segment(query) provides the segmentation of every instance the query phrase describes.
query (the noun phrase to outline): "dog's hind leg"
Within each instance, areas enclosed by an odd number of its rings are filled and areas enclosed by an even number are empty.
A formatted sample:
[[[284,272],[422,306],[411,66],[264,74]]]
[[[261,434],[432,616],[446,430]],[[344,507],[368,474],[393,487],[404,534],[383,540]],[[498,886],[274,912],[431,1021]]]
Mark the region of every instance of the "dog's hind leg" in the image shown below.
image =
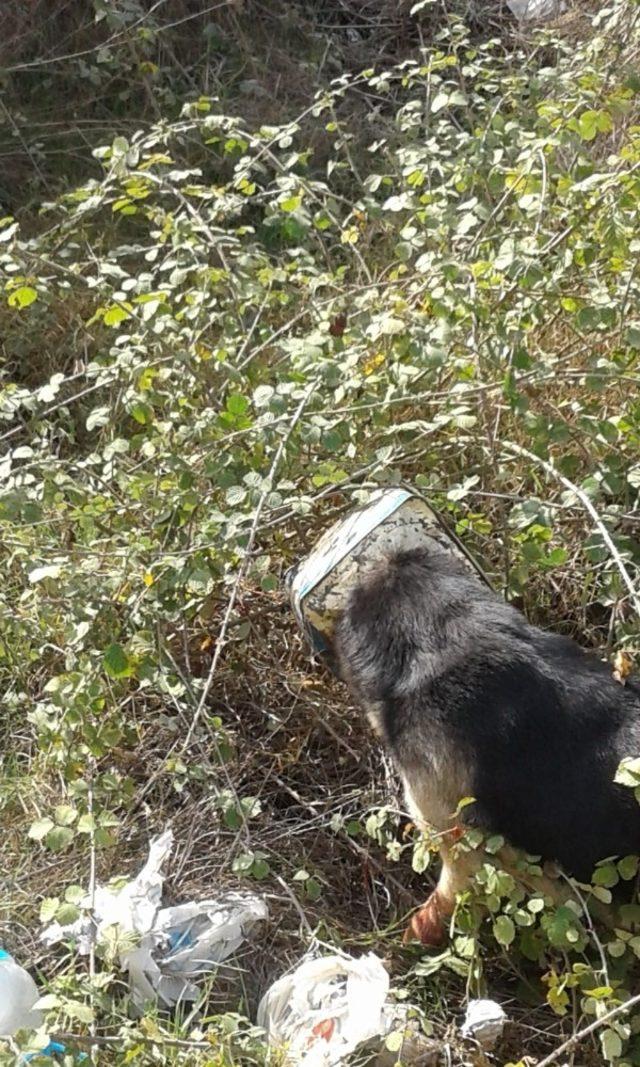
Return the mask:
[[[448,921],[454,912],[457,895],[467,887],[474,872],[480,864],[480,858],[476,852],[463,852],[454,846],[459,837],[459,833],[454,830],[443,837],[440,849],[442,867],[437,885],[425,903],[413,915],[405,932],[404,943],[416,940],[429,947],[438,947],[446,941]]]
[[[507,872],[513,879],[530,893],[541,894],[557,908],[571,898],[578,899],[568,879],[561,880],[546,873],[530,873],[522,855],[508,844],[500,849],[496,855],[488,855],[484,849],[463,850],[455,846],[461,831],[454,830],[444,835],[440,848],[442,867],[438,883],[428,899],[413,915],[405,932],[404,943],[417,940],[427,947],[439,947],[446,941],[448,923],[455,909],[457,895],[467,889],[474,874],[487,862]],[[616,911],[610,907],[589,899],[589,911],[604,927],[613,928],[616,924]],[[581,904],[585,906],[584,900],[580,898]]]

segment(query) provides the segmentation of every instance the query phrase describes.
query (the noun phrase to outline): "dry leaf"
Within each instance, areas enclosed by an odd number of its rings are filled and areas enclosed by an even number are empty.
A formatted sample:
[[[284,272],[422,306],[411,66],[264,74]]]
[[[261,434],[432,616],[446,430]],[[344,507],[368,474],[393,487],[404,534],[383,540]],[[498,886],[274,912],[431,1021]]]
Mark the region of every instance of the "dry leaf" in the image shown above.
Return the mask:
[[[631,675],[633,667],[633,661],[630,654],[624,650],[620,650],[614,655],[613,666],[613,676],[616,681],[623,685],[626,683],[626,679]]]

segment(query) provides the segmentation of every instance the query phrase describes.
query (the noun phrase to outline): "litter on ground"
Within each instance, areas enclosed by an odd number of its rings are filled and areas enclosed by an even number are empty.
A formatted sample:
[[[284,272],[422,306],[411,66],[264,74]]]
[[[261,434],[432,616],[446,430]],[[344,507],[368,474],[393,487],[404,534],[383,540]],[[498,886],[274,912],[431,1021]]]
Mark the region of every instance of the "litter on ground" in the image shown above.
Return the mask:
[[[173,833],[168,830],[150,843],[148,860],[137,877],[119,888],[97,886],[92,900],[88,894],[81,904],[82,917],[66,927],[54,922],[44,930],[40,938],[47,946],[68,939],[75,940],[80,954],[88,954],[92,944],[102,939],[111,927],[122,940],[119,957],[121,968],[128,973],[133,1002],[140,1008],[151,1000],[166,1008],[198,996],[198,980],[237,951],[256,923],[269,917],[265,901],[253,893],[228,892],[215,897],[164,908],[160,907],[164,879],[162,868],[173,848]],[[127,943],[126,934],[137,935],[134,944]]]
[[[388,1035],[393,1035],[395,1052],[390,1061],[396,1063],[400,1048],[402,1062],[406,1064],[428,1063],[433,1043],[416,1028],[408,1029],[406,1008],[391,1001],[389,995],[389,976],[378,956],[371,952],[358,960],[341,954],[304,960],[297,968],[274,983],[262,999],[258,1011],[257,1024],[265,1030],[270,1047],[284,1051],[286,1064],[298,1067],[331,1067],[341,1063],[358,1048],[374,1040],[382,1047]],[[381,1065],[389,1061],[383,1046],[379,1059]]]
[[[384,1029],[384,1010],[389,990],[389,976],[380,959],[372,952],[358,959],[334,955],[304,961],[292,972],[276,981],[261,1000],[256,1021],[266,1031],[269,1045],[286,1050],[286,1062],[304,1067],[327,1067],[342,1062],[345,1057],[366,1041],[382,1034]]]
[[[507,0],[507,5],[515,17],[521,20],[547,20],[556,17],[565,10],[565,4],[560,0]]]
[[[478,999],[469,1001],[464,1021],[461,1027],[461,1033],[464,1038],[473,1039],[486,1051],[491,1051],[495,1046],[502,1035],[506,1019],[505,1013],[501,1006],[491,999]]]

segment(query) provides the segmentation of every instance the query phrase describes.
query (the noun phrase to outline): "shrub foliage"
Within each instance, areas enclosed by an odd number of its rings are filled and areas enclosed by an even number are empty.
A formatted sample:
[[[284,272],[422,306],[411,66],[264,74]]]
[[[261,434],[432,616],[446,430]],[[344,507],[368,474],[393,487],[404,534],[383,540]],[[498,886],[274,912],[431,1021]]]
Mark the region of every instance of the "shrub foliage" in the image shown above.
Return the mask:
[[[332,923],[300,838],[294,855],[263,843],[264,825],[275,818],[243,764],[248,740],[235,715],[264,698],[263,720],[271,716],[269,675],[307,671],[279,592],[280,575],[335,512],[380,485],[410,480],[439,504],[492,570],[497,584],[537,621],[563,629],[608,652],[633,651],[638,631],[634,590],[639,561],[640,137],[634,57],[640,44],[637,6],[616,0],[578,43],[552,30],[507,53],[501,40],[471,41],[464,22],[452,17],[417,59],[336,79],[295,122],[255,127],[207,95],[186,102],[179,117],[118,137],[94,152],[102,174],[43,205],[37,226],[0,220],[1,324],[5,364],[0,403],[3,475],[0,502],[4,579],[0,598],[5,744],[2,795],[11,878],[7,923],[28,903],[29,921],[77,914],[77,885],[96,862],[101,877],[121,872],[121,853],[140,856],[146,834],[195,796],[226,842],[219,878],[293,887],[316,923]],[[554,908],[488,862],[471,897],[461,900],[456,935],[444,955],[405,962],[407,989],[445,981],[443,969],[479,988],[495,971],[526,969],[554,1013],[585,1023],[610,1011],[629,995],[640,942],[630,921],[598,935],[588,907],[637,874],[635,858],[607,861],[565,907]],[[218,1015],[208,1032],[212,1051],[168,1045],[166,1023],[147,1015],[141,1024],[125,1023],[120,989],[107,951],[98,971],[40,961],[51,990],[51,1028],[120,1030],[122,1063],[162,1047],[165,1062],[259,1062],[254,1034],[236,1017]],[[423,871],[430,854],[424,842],[401,843],[391,810],[364,811],[366,799],[351,820],[327,813],[326,832],[351,838],[391,863],[414,849],[414,869]],[[604,1058],[614,1063],[640,1063],[634,1014],[621,1013],[596,1032]]]

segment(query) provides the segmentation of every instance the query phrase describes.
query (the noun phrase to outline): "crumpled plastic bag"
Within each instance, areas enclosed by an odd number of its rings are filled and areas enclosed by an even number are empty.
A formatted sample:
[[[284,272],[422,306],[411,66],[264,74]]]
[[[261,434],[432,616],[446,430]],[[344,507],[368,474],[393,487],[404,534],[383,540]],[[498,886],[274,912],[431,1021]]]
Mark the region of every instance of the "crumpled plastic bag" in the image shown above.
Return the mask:
[[[462,1037],[475,1040],[486,1052],[492,1050],[502,1035],[506,1020],[506,1016],[502,1007],[494,1001],[486,999],[470,1000],[461,1029]]]
[[[277,980],[266,993],[258,1007],[257,1024],[266,1031],[269,1046],[285,1050],[285,1063],[299,1067],[329,1067],[343,1062],[345,1058],[363,1043],[387,1033],[390,1027],[388,998],[389,977],[379,957],[371,953],[358,959],[337,955],[305,960],[291,973]]]
[[[507,4],[510,9],[516,18],[523,20],[544,20],[553,18],[562,13],[565,9],[565,3],[561,0],[507,0]]]
[[[198,993],[197,980],[237,951],[256,923],[269,917],[267,905],[260,897],[250,893],[226,893],[217,898],[189,902],[173,907],[161,908],[163,881],[162,867],[173,848],[173,833],[169,830],[151,842],[147,862],[136,877],[119,889],[97,886],[92,901],[88,894],[80,906],[83,913],[77,921],[64,927],[55,921],[42,932],[41,939],[47,946],[66,939],[76,940],[80,954],[88,954],[92,944],[103,937],[109,928],[116,928],[118,934],[136,934],[135,944],[119,951],[120,966],[128,973],[133,1002],[139,1007],[151,999],[164,1007],[171,1007],[182,1001],[194,1000]]]

